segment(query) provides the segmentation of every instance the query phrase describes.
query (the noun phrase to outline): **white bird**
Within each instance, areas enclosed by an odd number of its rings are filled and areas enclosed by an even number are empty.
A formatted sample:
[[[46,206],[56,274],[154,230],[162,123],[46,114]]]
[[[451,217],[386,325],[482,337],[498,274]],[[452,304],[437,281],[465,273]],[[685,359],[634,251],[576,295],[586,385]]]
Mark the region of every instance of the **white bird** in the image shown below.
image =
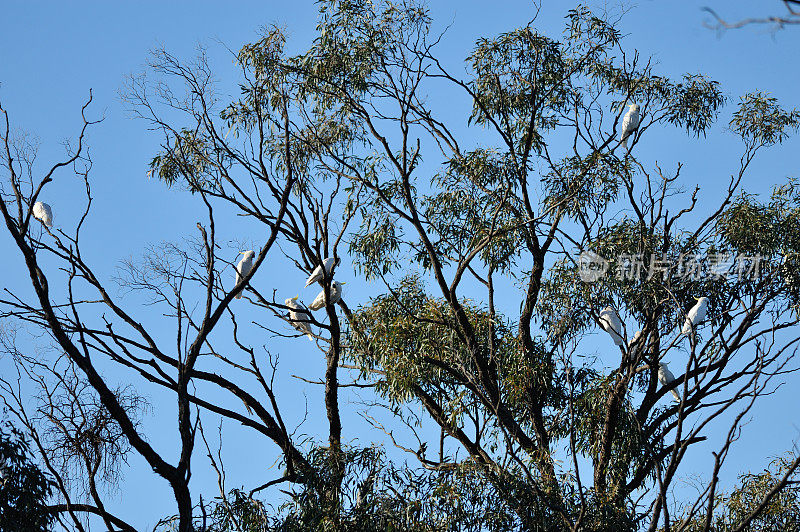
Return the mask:
[[[639,330],[633,336],[628,345],[630,355],[635,356],[643,346],[645,340],[643,337],[643,331]]]
[[[334,281],[331,285],[331,292],[329,295],[329,304],[333,305],[341,299],[343,282]],[[323,289],[308,307],[310,310],[315,311],[325,307],[325,290]]]
[[[33,206],[33,216],[46,226],[48,227],[52,227],[54,218],[51,207],[46,203],[40,201],[36,201]]]
[[[243,277],[247,276],[250,272],[253,266],[253,258],[256,256],[253,250],[244,251],[239,253],[245,256],[239,261],[236,267],[236,286],[240,283]],[[242,292],[241,292],[235,296],[237,300],[242,298]]]
[[[285,305],[291,309],[289,312],[289,318],[292,324],[297,330],[306,334],[311,342],[314,340],[310,323],[311,319],[311,315],[303,309],[301,305],[297,303],[299,295],[292,298],[287,298],[285,301]]]
[[[608,306],[601,311],[599,315],[598,321],[602,329],[606,331],[612,338],[616,345],[622,345],[624,341],[621,335],[622,327],[621,322],[616,312],[612,307]]]
[[[666,386],[673,382],[675,378],[672,372],[668,368],[667,363],[663,362],[659,364],[658,375],[658,380],[662,385]],[[680,401],[680,396],[676,390],[672,388],[671,392],[677,401]]]
[[[326,276],[330,277],[333,268],[339,265],[341,261],[340,257],[335,258],[329,257],[324,259],[322,264],[316,267],[306,281],[305,288],[315,282],[323,280],[323,267]]]
[[[684,324],[682,328],[682,334],[689,335],[692,331],[696,327],[705,320],[707,313],[709,298],[705,297],[695,298],[697,302],[688,313]]]
[[[620,138],[622,148],[628,149],[627,142],[628,137],[640,126],[640,106],[637,104],[629,104],[630,108],[623,118]]]

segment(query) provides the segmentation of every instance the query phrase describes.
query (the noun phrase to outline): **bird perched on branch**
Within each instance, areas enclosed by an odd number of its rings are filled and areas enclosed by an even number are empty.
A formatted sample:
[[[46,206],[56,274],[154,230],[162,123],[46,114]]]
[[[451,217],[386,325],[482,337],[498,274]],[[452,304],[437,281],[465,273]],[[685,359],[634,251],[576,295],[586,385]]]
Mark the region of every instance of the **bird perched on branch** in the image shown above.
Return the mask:
[[[250,250],[239,253],[245,256],[239,261],[236,267],[236,286],[240,283],[242,279],[248,275],[252,269],[253,265],[253,259],[255,256],[254,250]],[[241,292],[235,296],[237,300],[242,298],[242,292]]]
[[[601,311],[598,318],[599,325],[611,336],[616,345],[622,345],[624,340],[621,334],[622,330],[622,324],[615,310],[610,305]]]
[[[48,227],[52,227],[54,218],[50,205],[40,201],[34,203],[32,211],[33,211],[33,216],[46,226]]]
[[[299,295],[285,300],[285,305],[290,308],[289,314],[289,318],[293,326],[299,331],[306,334],[311,342],[314,340],[310,323],[311,319],[311,315],[305,311],[302,305],[298,304]]]
[[[629,104],[629,109],[623,118],[622,124],[621,135],[620,133],[621,146],[627,150],[628,149],[627,140],[629,136],[633,134],[633,132],[637,130],[640,124],[640,106],[637,104]]]
[[[673,382],[675,378],[672,372],[668,368],[667,363],[663,362],[659,364],[658,375],[658,380],[662,385],[666,386]],[[677,401],[680,401],[680,396],[676,390],[672,388],[671,392],[674,397]]]
[[[322,264],[316,267],[306,281],[305,287],[307,287],[313,283],[323,280],[323,267],[326,276],[330,277],[332,272],[333,268],[339,265],[342,260],[338,257],[335,258],[329,257],[323,260]]]
[[[696,327],[706,319],[709,300],[709,298],[704,297],[696,298],[697,302],[690,310],[687,315],[686,319],[682,328],[682,334],[687,335],[691,334]]]
[[[644,345],[645,341],[645,336],[642,330],[638,330],[633,336],[628,345],[630,357],[635,357],[640,351]]]
[[[332,305],[338,302],[342,296],[342,286],[345,282],[334,281],[331,285],[331,290],[329,296],[328,304]],[[325,307],[325,290],[323,289],[308,307],[310,310],[315,311]]]

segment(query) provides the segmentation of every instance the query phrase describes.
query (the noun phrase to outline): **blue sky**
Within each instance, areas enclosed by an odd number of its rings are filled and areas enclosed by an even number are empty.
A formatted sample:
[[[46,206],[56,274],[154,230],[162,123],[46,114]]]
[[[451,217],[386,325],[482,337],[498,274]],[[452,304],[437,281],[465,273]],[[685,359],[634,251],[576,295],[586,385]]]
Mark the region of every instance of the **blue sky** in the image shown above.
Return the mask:
[[[103,123],[90,130],[89,143],[93,160],[94,209],[85,237],[87,258],[108,279],[122,260],[143,253],[147,245],[179,240],[195,232],[197,199],[146,177],[147,164],[157,148],[159,138],[128,113],[118,94],[127,76],[144,71],[149,50],[160,45],[179,57],[190,58],[198,45],[205,46],[222,86],[235,95],[235,69],[229,52],[256,38],[260,26],[274,22],[288,28],[290,49],[302,50],[313,36],[317,7],[311,2],[153,2],[119,3],[95,1],[80,3],[4,1],[5,28],[0,37],[0,95],[14,126],[39,136],[41,167],[61,156],[61,141],[76,136],[80,107],[91,88],[95,97],[89,116],[105,116]],[[701,72],[719,81],[730,98],[754,90],[768,91],[787,107],[800,107],[799,29],[792,28],[773,34],[761,26],[719,34],[703,26],[702,5],[709,5],[732,18],[756,14],[750,2],[679,2],[647,0],[627,5],[621,24],[628,46],[655,57],[664,76]],[[710,208],[712,198],[735,168],[736,140],[724,131],[724,119],[708,141],[691,140],[668,133],[662,142],[641,145],[647,156],[669,165],[685,161],[685,186],[704,185],[700,206]],[[531,3],[522,1],[497,2],[488,11],[486,1],[436,2],[431,2],[433,15],[439,26],[452,23],[441,52],[451,65],[457,66],[476,38],[508,30],[532,18]],[[785,387],[772,400],[790,409],[761,409],[733,456],[743,469],[763,466],[764,458],[789,447],[797,434],[796,397]],[[164,481],[154,478],[136,457],[131,459],[131,471],[108,505],[135,526],[145,528],[173,509],[172,495]],[[226,440],[224,448],[231,488],[259,481],[274,460],[273,447],[244,435]],[[795,139],[762,155],[743,184],[748,191],[763,192],[789,175],[796,175],[800,143]],[[288,378],[282,390],[288,417],[301,421],[307,400],[310,415],[300,431],[313,434],[324,431],[320,388]],[[315,378],[321,375],[322,357],[304,345],[267,339],[268,348],[288,360],[281,373]],[[81,198],[77,181],[68,173],[61,173],[47,190],[44,199],[54,206],[57,224],[72,226],[80,212],[71,206]],[[157,392],[146,392],[155,408],[145,421],[152,442],[168,452],[172,435],[173,404]],[[0,237],[0,256],[4,257],[1,285],[27,295],[20,257],[3,231]],[[572,3],[545,0],[536,28],[556,38],[562,30],[562,18]],[[213,497],[216,478],[207,471],[200,451],[193,481],[194,492]],[[350,285],[346,294],[351,306],[365,301],[375,287]],[[350,413],[345,420],[345,440],[363,436],[364,423]],[[275,269],[263,272],[302,287],[302,272]],[[695,457],[698,470],[709,467],[708,454]],[[238,234],[229,226],[228,238],[255,238],[255,234]],[[616,3],[596,2],[589,5],[620,11]],[[124,384],[128,377],[111,369],[111,379]],[[467,115],[460,109],[441,109],[454,118]]]

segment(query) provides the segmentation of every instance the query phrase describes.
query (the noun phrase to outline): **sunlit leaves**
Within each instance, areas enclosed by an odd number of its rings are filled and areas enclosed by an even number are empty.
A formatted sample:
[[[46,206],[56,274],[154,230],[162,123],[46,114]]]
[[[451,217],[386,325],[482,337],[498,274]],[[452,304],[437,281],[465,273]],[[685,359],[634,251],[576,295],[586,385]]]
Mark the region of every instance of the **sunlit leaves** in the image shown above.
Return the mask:
[[[462,427],[465,415],[479,403],[474,388],[479,381],[475,354],[468,349],[460,335],[453,312],[445,302],[427,295],[417,277],[407,277],[387,295],[377,297],[356,311],[347,337],[351,346],[348,354],[361,368],[366,376],[376,371],[376,390],[395,404],[413,401],[419,389],[435,398],[453,427]],[[531,414],[531,393],[533,389],[547,403],[561,405],[564,391],[554,388],[552,356],[538,339],[534,339],[534,352],[521,349],[520,340],[501,315],[493,316],[466,300],[462,304],[478,341],[478,349],[483,357],[490,357],[497,373],[499,389],[508,407],[523,419]]]
[[[479,148],[465,153],[460,157],[451,159],[447,164],[448,172],[439,178],[442,186],[447,186],[457,181],[459,186],[463,187],[469,184],[483,188],[490,188],[507,185],[512,186],[514,168],[512,158],[507,154],[498,153],[492,150]]]
[[[309,483],[296,488],[289,502],[282,505],[269,530],[284,532],[326,531],[367,532],[405,531],[432,532],[447,530],[502,532],[516,529],[518,512],[510,505],[512,500],[542,514],[543,508],[537,508],[531,488],[515,478],[499,478],[500,474],[487,468],[468,461],[432,471],[416,469],[406,464],[398,465],[390,463],[379,448],[344,448],[341,459],[346,466],[340,504],[336,504],[319,495],[332,492],[333,487],[328,478],[330,455],[327,449],[316,447],[310,452],[310,461],[319,474]],[[500,489],[503,497],[497,498]]]
[[[600,279],[592,283],[583,282],[578,275],[577,266],[570,260],[559,261],[552,266],[544,280],[537,308],[537,316],[551,341],[564,343],[581,338],[583,334],[592,331],[602,334],[592,315],[612,303],[628,325],[625,335],[629,340],[644,324],[653,320],[663,334],[671,334],[682,324],[685,314],[699,296],[709,297],[712,301],[710,316],[715,317],[722,306],[746,284],[735,276],[730,279],[713,273],[714,266],[708,256],[728,250],[710,244],[701,249],[682,232],[668,235],[630,218],[624,218],[602,228],[591,242],[587,242],[587,248],[608,261],[608,269]]]
[[[792,304],[797,305],[800,301],[800,186],[795,178],[782,185],[776,186],[768,202],[761,202],[753,195],[741,194],[719,217],[716,223],[716,228],[724,245],[741,254],[761,257],[764,262],[762,274],[777,274],[776,282],[784,288]]]
[[[586,157],[573,156],[565,159],[549,174],[543,178],[547,192],[547,204],[554,213],[561,211],[572,217],[590,212],[602,212],[610,202],[616,199],[623,177],[630,176],[631,170],[626,162],[602,153],[595,152]]]
[[[729,208],[724,211],[716,222],[717,228],[724,241],[738,251],[745,253],[771,255],[781,246],[782,236],[778,230],[779,213],[765,205],[761,204],[751,195],[742,194]]]
[[[359,309],[355,314],[350,339],[353,345],[351,355],[366,371],[377,369],[386,372],[385,381],[378,385],[379,391],[394,401],[405,402],[413,397],[413,386],[420,386],[433,393],[441,389],[453,393],[460,387],[455,377],[442,369],[438,363],[453,367],[466,376],[475,375],[475,359],[461,340],[452,311],[443,301],[427,296],[416,277],[407,277],[389,294],[375,298],[370,304]],[[465,309],[480,341],[482,349],[489,351],[491,319],[487,312],[475,308],[468,302],[464,302]],[[495,318],[494,332],[504,350],[500,358],[506,359],[506,350],[513,349],[515,344],[501,320]],[[457,394],[442,399],[455,398]]]
[[[380,369],[386,372],[386,379],[379,390],[397,402],[407,402],[413,395],[411,389],[414,385],[424,385],[425,380],[434,381],[443,378],[442,371],[425,360],[445,360],[462,363],[469,360],[458,341],[456,330],[445,306],[426,295],[416,278],[407,278],[394,290],[392,295],[380,296],[369,305],[358,310],[355,316],[351,337],[354,347],[352,355],[366,371]]]
[[[552,266],[548,274],[543,280],[542,287],[537,305],[536,318],[550,340],[555,343],[571,339],[588,324],[585,311],[586,305],[582,303],[587,299],[590,289],[588,285],[581,282],[574,267],[567,260],[559,261]]]
[[[184,182],[191,192],[195,192],[202,188],[213,187],[215,179],[209,171],[214,165],[211,159],[211,153],[205,139],[196,135],[193,131],[183,129],[180,133],[173,137],[163,151],[155,156],[151,161],[149,174],[154,176],[171,186],[178,182]]]
[[[348,251],[353,255],[355,265],[364,275],[366,279],[373,279],[389,273],[397,267],[399,263],[396,255],[400,247],[400,239],[401,233],[394,217],[388,214],[378,216],[371,216],[367,222],[361,226],[357,233],[353,235]]]
[[[522,142],[530,137],[530,142],[538,150],[543,142],[541,130],[553,129],[557,123],[557,112],[566,105],[569,92],[565,62],[559,43],[536,32],[529,26],[489,39],[480,39],[468,60],[475,74],[471,86],[475,99],[471,120],[484,125],[490,120],[500,123],[509,133],[511,138]]]
[[[588,51],[595,50],[606,50],[619,43],[621,35],[618,29],[606,20],[594,15],[586,5],[580,5],[568,11],[567,18],[567,27],[564,33],[566,38],[575,49]]]
[[[276,27],[265,28],[263,37],[257,42],[247,44],[237,53],[237,61],[249,79],[240,85],[241,98],[230,102],[220,113],[220,117],[226,121],[234,135],[238,135],[240,130],[250,132],[264,122],[264,117],[274,113],[282,116],[291,90],[289,84],[289,70],[285,60],[284,49],[286,38],[282,30]]]
[[[381,92],[380,86],[384,81],[378,72],[395,52],[404,40],[426,33],[430,22],[426,10],[420,6],[411,4],[399,6],[386,2],[373,2],[366,0],[328,0],[320,3],[320,21],[317,27],[319,35],[308,52],[293,59],[301,80],[301,97],[309,96],[316,104],[318,113],[335,109],[339,116],[348,116],[357,106],[357,100],[367,95]]]
[[[573,407],[577,413],[576,445],[585,455],[595,458],[600,455],[603,439],[602,429],[605,425],[605,417],[607,410],[605,402],[608,396],[608,389],[614,386],[616,378],[595,374],[593,380],[587,382],[576,398]],[[618,481],[624,481],[631,465],[646,461],[646,448],[647,442],[643,440],[640,431],[636,429],[637,423],[633,406],[628,400],[627,393],[623,398],[624,403],[616,412],[616,418],[612,426],[617,427],[613,443],[609,468],[610,477]]]
[[[746,94],[741,99],[739,105],[730,123],[731,129],[741,137],[746,143],[758,146],[768,146],[778,143],[782,143],[792,131],[796,131],[800,125],[800,110],[787,111],[781,108],[776,99],[760,92]]]
[[[666,120],[670,123],[685,128],[688,133],[697,135],[704,134],[714,122],[725,99],[719,87],[719,83],[700,75],[687,75],[683,75],[683,81],[670,87],[668,98],[668,107],[666,113]]]
[[[520,249],[520,240],[525,224],[512,204],[517,181],[513,175],[513,165],[507,156],[502,156],[487,150],[478,149],[449,161],[445,171],[435,176],[432,182],[440,192],[426,196],[422,201],[425,217],[437,238],[434,244],[441,253],[440,259],[444,263],[455,261],[476,249],[480,249],[479,257],[482,263],[500,272],[508,271]]]
[[[279,28],[273,27],[266,30],[264,36],[258,42],[245,44],[237,55],[237,60],[243,68],[252,70],[257,81],[267,86],[276,76],[280,77],[284,74],[283,61],[283,53],[286,39],[284,34]]]
[[[740,252],[754,255],[759,254],[769,257],[777,253],[789,254],[800,251],[800,194],[797,180],[791,179],[786,184],[775,187],[768,202],[761,202],[754,195],[741,194],[720,216],[716,223],[717,230],[725,243]]]
[[[793,456],[782,456],[775,459],[762,471],[755,473],[746,473],[739,476],[739,483],[730,492],[719,493],[719,503],[714,507],[711,521],[713,530],[724,532],[738,529],[745,519],[749,518],[763,502],[768,493],[775,488],[792,465]],[[800,528],[800,486],[796,483],[796,473],[792,481],[771,499],[760,514],[744,530],[752,530],[797,532]],[[685,520],[687,532],[699,532],[705,529],[705,511],[700,516]]]
[[[655,75],[649,66],[640,70],[616,64],[611,58],[600,61],[587,63],[584,70],[597,83],[602,83],[610,94],[617,96],[623,96],[625,100],[614,100],[617,107],[626,102],[635,102],[643,105],[643,113],[648,113],[660,122],[669,123],[683,128],[690,134],[698,136],[707,132],[716,119],[725,100],[717,82],[709,79],[703,75],[684,75],[681,82],[674,82],[668,78]]]

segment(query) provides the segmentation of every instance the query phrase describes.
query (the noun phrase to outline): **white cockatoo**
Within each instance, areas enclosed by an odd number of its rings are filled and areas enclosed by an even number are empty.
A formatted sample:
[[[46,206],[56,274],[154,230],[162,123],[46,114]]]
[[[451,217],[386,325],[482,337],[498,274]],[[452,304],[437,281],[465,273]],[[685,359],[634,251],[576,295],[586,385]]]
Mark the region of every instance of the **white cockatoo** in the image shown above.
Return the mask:
[[[342,286],[345,282],[334,281],[331,285],[331,290],[329,296],[329,304],[335,304],[341,299],[342,293]],[[315,311],[325,307],[325,290],[323,289],[308,307],[310,310]]]
[[[338,257],[334,258],[330,257],[324,259],[322,264],[316,267],[306,281],[305,287],[307,287],[313,283],[323,280],[323,268],[329,278],[334,267],[339,265],[342,260]]]
[[[661,362],[659,366],[658,373],[658,379],[661,384],[666,386],[673,382],[675,378],[673,374],[669,369],[666,362]],[[676,390],[672,388],[671,392],[674,397],[677,401],[680,401],[680,396]]]
[[[240,283],[243,278],[249,274],[253,266],[253,259],[255,256],[255,252],[251,250],[240,252],[243,256],[243,257],[236,266],[236,286]],[[241,292],[235,296],[238,300],[242,298],[242,292]]]
[[[296,301],[299,299],[299,295],[285,300],[285,305],[290,308],[289,314],[289,318],[294,328],[301,332],[306,334],[310,341],[314,340],[310,323],[311,321],[311,315]]]
[[[612,338],[616,345],[623,345],[624,340],[621,334],[622,332],[622,325],[618,315],[612,307],[608,306],[601,311],[599,315],[598,321],[602,329],[606,331]]]
[[[629,104],[629,109],[623,118],[621,131],[620,135],[621,145],[623,148],[628,149],[627,140],[640,125],[640,106],[637,104]]]
[[[687,335],[691,334],[693,329],[705,320],[707,313],[709,298],[705,297],[696,298],[697,302],[690,310],[687,315],[686,319],[682,328],[682,334]]]
[[[632,357],[637,355],[644,345],[645,340],[643,331],[640,330],[636,332],[628,343],[629,353]]]
[[[52,227],[54,218],[51,207],[46,203],[40,201],[36,201],[33,206],[32,212],[34,217],[46,226],[48,227]]]

